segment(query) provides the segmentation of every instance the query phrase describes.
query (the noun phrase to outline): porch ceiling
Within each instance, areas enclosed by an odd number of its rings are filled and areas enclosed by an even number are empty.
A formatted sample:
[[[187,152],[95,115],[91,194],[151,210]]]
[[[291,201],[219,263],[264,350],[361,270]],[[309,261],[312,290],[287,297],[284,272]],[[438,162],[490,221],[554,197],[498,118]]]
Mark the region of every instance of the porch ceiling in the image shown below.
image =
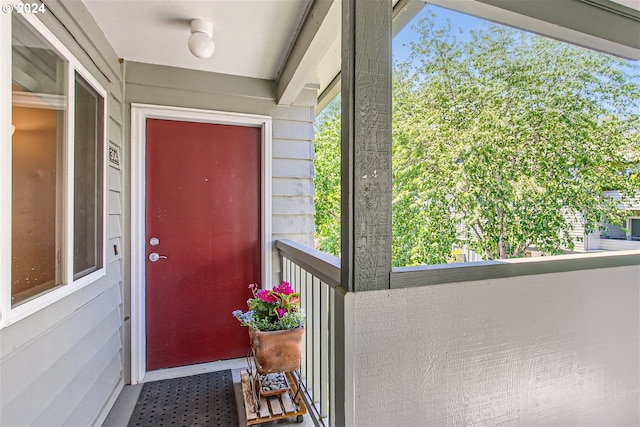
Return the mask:
[[[119,57],[132,61],[155,64],[263,79],[276,80],[304,17],[311,0],[216,0],[212,1],[158,0],[84,0],[85,5]],[[187,42],[190,35],[190,24],[191,19],[204,19],[213,23],[213,38],[215,45],[215,54],[210,58],[205,60],[194,57],[187,48]]]
[[[319,109],[339,92],[341,49],[340,42],[341,0],[82,0],[118,56],[126,60],[271,80],[276,81],[276,97],[279,104],[290,104],[305,85],[314,85],[320,92]],[[538,0],[521,1],[505,0],[391,0],[394,7],[394,34],[398,32],[420,9],[427,2],[523,29],[629,58],[640,59],[640,0],[565,0],[561,2]],[[214,55],[206,61],[192,56],[186,46],[190,31],[189,22],[193,19],[204,19],[213,22],[213,37],[216,47]]]

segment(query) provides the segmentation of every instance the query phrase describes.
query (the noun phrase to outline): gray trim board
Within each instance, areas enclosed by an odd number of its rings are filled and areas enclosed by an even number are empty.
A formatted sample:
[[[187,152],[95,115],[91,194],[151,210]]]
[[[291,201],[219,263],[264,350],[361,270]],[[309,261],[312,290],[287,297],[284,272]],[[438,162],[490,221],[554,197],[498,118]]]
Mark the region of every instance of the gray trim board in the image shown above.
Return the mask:
[[[304,269],[320,279],[321,281],[334,288],[340,286],[340,259],[334,256],[306,246],[287,239],[276,241],[276,247],[280,250],[281,254],[293,261]]]
[[[631,253],[627,252],[623,254],[599,254],[577,255],[548,258],[532,259],[520,259],[509,261],[487,261],[476,263],[452,264],[394,268],[391,274],[390,283],[391,289],[409,288],[450,283],[455,283],[504,278],[595,269],[640,265],[640,252]]]
[[[320,51],[324,50],[329,43],[326,33],[322,28],[327,25],[332,28],[338,29],[337,25],[333,24],[329,13],[332,8],[336,9],[340,6],[333,7],[334,0],[316,0],[309,4],[302,24],[289,51],[285,62],[276,79],[276,98],[278,105],[288,105],[292,103],[306,83],[306,76],[308,69],[317,67],[317,63]]]
[[[603,9],[616,14],[640,21],[640,10],[633,9],[626,6],[622,4],[614,2],[610,0],[578,0],[580,1]]]
[[[127,61],[126,85],[141,85],[151,90],[162,88],[179,91],[220,95],[227,95],[252,99],[274,101],[274,84],[271,80],[258,79],[193,70],[154,64]],[[126,100],[130,102],[130,97]]]
[[[330,379],[336,393],[332,402],[336,404],[330,410],[330,426],[341,427],[354,424],[353,413],[355,402],[353,374],[353,366],[355,362],[353,358],[353,336],[354,332],[353,293],[348,293],[342,287],[337,287],[334,294],[333,315],[333,322],[335,326],[333,338],[335,362]]]
[[[536,259],[516,259],[505,261],[486,261],[473,263],[434,265],[393,268],[390,277],[390,288],[395,289],[484,280],[575,271],[640,265],[640,252],[635,252],[576,255],[557,257],[547,257]],[[340,259],[334,256],[287,239],[276,240],[276,246],[282,254],[314,275],[331,287],[338,287],[340,278]]]
[[[609,1],[596,0],[586,1],[582,0],[544,1],[482,0],[477,1],[537,19],[607,40],[636,49],[640,49],[640,39],[637,30],[640,19],[640,12]]]

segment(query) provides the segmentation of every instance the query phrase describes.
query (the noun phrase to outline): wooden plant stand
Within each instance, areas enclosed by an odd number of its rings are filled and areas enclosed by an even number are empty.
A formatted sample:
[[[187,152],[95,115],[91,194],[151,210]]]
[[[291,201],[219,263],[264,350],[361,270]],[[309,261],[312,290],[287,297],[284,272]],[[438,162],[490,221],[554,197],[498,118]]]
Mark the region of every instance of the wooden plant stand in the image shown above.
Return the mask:
[[[247,425],[253,425],[277,420],[286,418],[295,417],[297,422],[301,423],[303,419],[303,415],[307,412],[306,407],[302,398],[300,387],[291,372],[284,372],[291,389],[280,394],[265,397],[260,395],[259,391],[255,391],[255,381],[252,381],[250,371],[242,371],[241,376],[242,390],[247,421]],[[259,402],[255,402],[258,395]]]

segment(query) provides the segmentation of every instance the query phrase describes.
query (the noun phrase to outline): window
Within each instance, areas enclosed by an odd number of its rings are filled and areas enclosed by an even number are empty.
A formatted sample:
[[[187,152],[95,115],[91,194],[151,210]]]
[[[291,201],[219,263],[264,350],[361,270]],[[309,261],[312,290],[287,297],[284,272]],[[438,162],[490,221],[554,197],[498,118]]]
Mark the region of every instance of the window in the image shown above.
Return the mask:
[[[56,259],[61,230],[60,223],[61,201],[59,197],[62,178],[61,172],[62,168],[60,155],[64,148],[63,140],[65,132],[67,90],[65,82],[67,63],[45,39],[31,28],[17,14],[13,14],[12,73],[12,142],[12,304],[16,304],[61,284],[60,269]]]
[[[103,158],[103,99],[81,76],[76,73],[75,94],[75,138],[74,181],[74,265],[73,269],[74,279],[82,277],[102,267],[102,204],[103,196],[102,192]]]
[[[62,287],[67,293],[95,280],[104,273],[104,231],[105,91],[45,27],[36,18],[13,13],[11,17],[11,77],[11,115],[11,184],[7,187],[11,192],[11,288],[3,287],[2,302],[3,310],[20,308],[23,313],[33,312],[22,308]],[[6,303],[6,295],[10,293],[10,303]],[[47,301],[56,300],[50,296]]]
[[[640,218],[637,210],[630,210],[621,227],[620,226],[609,224],[605,224],[605,228],[600,236],[602,239],[619,240],[625,240],[640,241]]]

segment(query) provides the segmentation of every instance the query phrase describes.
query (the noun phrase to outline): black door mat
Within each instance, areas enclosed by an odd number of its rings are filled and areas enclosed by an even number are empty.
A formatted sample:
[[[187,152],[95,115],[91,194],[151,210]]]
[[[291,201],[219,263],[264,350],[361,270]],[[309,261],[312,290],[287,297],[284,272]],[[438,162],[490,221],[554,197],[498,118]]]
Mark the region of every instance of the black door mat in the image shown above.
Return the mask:
[[[142,389],[127,427],[152,427],[208,426],[238,426],[239,424],[231,370],[226,370],[173,379],[145,383]]]

